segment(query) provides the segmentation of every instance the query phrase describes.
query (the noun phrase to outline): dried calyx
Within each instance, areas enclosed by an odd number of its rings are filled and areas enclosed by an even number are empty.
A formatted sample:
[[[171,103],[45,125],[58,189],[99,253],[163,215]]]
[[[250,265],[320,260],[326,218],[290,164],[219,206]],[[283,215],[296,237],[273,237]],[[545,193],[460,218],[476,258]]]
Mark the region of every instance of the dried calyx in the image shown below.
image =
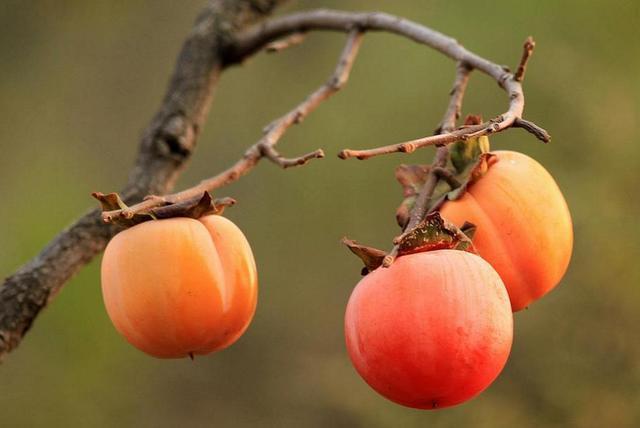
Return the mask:
[[[448,146],[449,159],[446,165],[433,171],[440,179],[431,199],[432,203],[428,206],[427,213],[435,211],[447,200],[456,200],[463,196],[468,186],[482,177],[496,160],[494,155],[489,152],[490,148],[488,136],[471,137]],[[396,217],[400,227],[405,228],[407,224],[417,196],[424,185],[432,167],[428,165],[401,165],[395,170],[396,177],[403,189],[404,198],[396,213]],[[474,115],[468,115],[463,126],[472,126],[482,123],[482,117]]]
[[[365,275],[381,266],[388,267],[398,257],[414,253],[444,249],[453,249],[476,253],[471,240],[476,226],[468,222],[459,228],[442,218],[438,210],[447,200],[456,200],[462,197],[470,185],[480,179],[496,161],[495,155],[491,154],[488,137],[482,135],[454,143],[449,146],[447,164],[441,168],[428,165],[401,165],[395,170],[395,175],[403,190],[403,199],[396,212],[396,219],[403,232],[393,240],[394,249],[391,253],[359,244],[355,241],[346,238],[342,241],[352,252],[362,259],[365,265],[361,274]],[[438,182],[431,198],[423,219],[414,226],[407,228],[417,198],[431,173],[438,177]],[[472,126],[482,122],[481,116],[469,115],[465,121],[464,126]]]
[[[146,221],[176,217],[180,217],[199,218],[205,215],[214,214],[221,214],[226,207],[234,205],[237,202],[232,198],[227,197],[218,199],[213,199],[209,192],[205,191],[199,197],[190,199],[176,203],[164,203],[144,211],[132,211],[123,201],[117,193],[104,194],[99,192],[92,193],[92,196],[100,202],[103,211],[102,216],[104,222],[114,224],[125,227],[130,227]]]
[[[446,249],[452,249],[476,253],[474,246],[469,235],[475,226],[467,222],[463,228],[459,228],[442,218],[437,211],[429,214],[426,218],[410,231],[402,234],[396,243],[398,248],[397,257],[414,253]],[[343,237],[342,242],[356,255],[364,262],[365,266],[362,271],[363,276],[384,265],[387,254],[385,251],[359,244],[355,241]]]

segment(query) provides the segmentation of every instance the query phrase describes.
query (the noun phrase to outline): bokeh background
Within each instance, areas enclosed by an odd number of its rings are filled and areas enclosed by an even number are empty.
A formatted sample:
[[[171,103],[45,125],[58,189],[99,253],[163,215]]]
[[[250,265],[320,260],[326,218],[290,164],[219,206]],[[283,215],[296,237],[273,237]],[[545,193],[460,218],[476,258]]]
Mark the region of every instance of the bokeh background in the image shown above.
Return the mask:
[[[640,230],[638,117],[640,88],[638,28],[640,4],[636,1],[422,1],[308,0],[290,4],[281,12],[325,6],[359,11],[377,9],[411,18],[455,37],[467,47],[500,63],[517,65],[524,37],[533,34],[538,44],[525,81],[527,116],[552,132],[553,142],[545,146],[523,131],[514,129],[493,138],[494,147],[517,149],[541,161],[556,178],[573,213],[576,240],[572,264],[560,286],[546,298],[515,316],[515,343],[506,370],[484,394],[459,407],[430,412],[407,409],[388,402],[367,387],[350,365],[343,343],[343,312],[350,292],[359,278],[360,263],[338,241],[345,235],[385,249],[397,231],[393,214],[401,195],[392,173],[399,162],[429,162],[433,150],[361,161],[342,161],[331,155],[343,148],[365,148],[430,134],[441,117],[453,77],[454,63],[435,52],[392,35],[372,33],[366,38],[348,86],[284,138],[279,149],[292,156],[321,147],[331,156],[304,167],[282,171],[266,161],[247,177],[219,192],[240,201],[227,215],[243,229],[252,244],[259,267],[261,289],[258,312],[248,333],[229,350],[193,361],[155,360],[137,351],[119,337],[105,314],[99,287],[99,258],[74,278],[38,320],[22,345],[0,367],[0,425],[5,427],[56,426],[383,427],[640,427]],[[158,106],[179,47],[204,0],[62,1],[2,0],[0,12],[0,275],[8,275],[37,252],[58,232],[91,206],[90,191],[114,191],[122,186],[137,149],[139,135]],[[343,35],[316,33],[301,46],[277,55],[261,54],[224,74],[205,130],[189,168],[178,183],[181,189],[232,164],[259,137],[261,128],[327,79],[344,41]],[[503,112],[507,99],[489,77],[474,73],[463,111],[489,116]]]

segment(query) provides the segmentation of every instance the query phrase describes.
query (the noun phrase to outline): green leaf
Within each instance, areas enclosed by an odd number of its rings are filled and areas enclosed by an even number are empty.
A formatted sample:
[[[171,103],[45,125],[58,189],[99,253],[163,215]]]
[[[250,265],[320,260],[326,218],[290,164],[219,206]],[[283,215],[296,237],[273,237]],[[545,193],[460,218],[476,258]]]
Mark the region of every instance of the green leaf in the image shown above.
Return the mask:
[[[489,140],[487,136],[480,136],[482,137],[472,138],[452,144],[449,148],[452,164],[458,174],[462,174],[472,165],[474,165],[481,154],[489,152],[490,148]],[[469,126],[482,124],[483,120],[480,115],[467,115],[464,122],[464,125]]]
[[[481,136],[477,138],[471,138],[465,141],[460,141],[455,143],[450,146],[450,151],[451,161],[458,174],[463,173],[469,166],[474,165],[482,154],[489,152],[490,148],[489,140],[487,136]]]

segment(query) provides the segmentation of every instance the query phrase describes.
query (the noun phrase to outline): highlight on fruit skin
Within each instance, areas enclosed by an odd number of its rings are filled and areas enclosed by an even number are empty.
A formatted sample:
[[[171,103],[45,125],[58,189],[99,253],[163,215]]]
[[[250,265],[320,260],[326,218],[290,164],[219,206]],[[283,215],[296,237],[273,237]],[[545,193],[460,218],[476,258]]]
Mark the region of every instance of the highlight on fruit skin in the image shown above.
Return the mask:
[[[202,355],[226,348],[235,342],[248,327],[256,308],[258,288],[256,266],[249,244],[240,229],[228,219],[217,215],[208,215],[197,220],[189,218],[174,218],[144,222],[119,233],[109,242],[103,257],[101,271],[103,297],[107,312],[115,327],[130,343],[147,354],[162,358],[179,358],[196,355]]]
[[[491,165],[485,175],[469,186],[463,196],[457,200],[445,202],[440,211],[443,217],[460,227],[466,220],[477,226],[473,242],[481,257],[488,261],[500,275],[508,291],[513,311],[519,311],[551,291],[560,281],[568,268],[573,246],[573,234],[571,217],[566,201],[552,176],[535,160],[521,153],[510,151],[494,151],[497,161]]]
[[[437,250],[401,256],[388,268],[379,268],[365,276],[354,289],[347,306],[345,318],[345,334],[348,353],[357,371],[371,387],[386,398],[405,406],[422,409],[432,409],[452,406],[469,400],[488,387],[502,371],[510,352],[513,334],[513,317],[507,293],[499,276],[488,263],[476,255],[456,250]]]

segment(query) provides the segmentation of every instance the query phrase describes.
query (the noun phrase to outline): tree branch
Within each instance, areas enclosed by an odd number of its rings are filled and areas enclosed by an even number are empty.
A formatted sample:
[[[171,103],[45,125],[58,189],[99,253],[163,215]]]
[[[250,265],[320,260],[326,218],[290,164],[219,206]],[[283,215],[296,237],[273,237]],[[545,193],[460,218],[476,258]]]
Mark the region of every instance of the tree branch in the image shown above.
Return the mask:
[[[366,159],[377,155],[398,152],[409,153],[420,147],[444,144],[463,140],[471,135],[478,136],[502,131],[512,126],[516,118],[521,118],[524,108],[524,96],[520,82],[515,80],[514,76],[503,67],[467,50],[454,39],[417,23],[388,14],[377,12],[355,13],[326,10],[315,10],[273,19],[241,35],[236,45],[236,49],[232,57],[239,58],[262,47],[266,43],[293,33],[315,30],[349,31],[355,27],[363,31],[385,31],[394,33],[430,47],[470,68],[477,69],[493,78],[508,93],[509,107],[505,113],[489,121],[471,128],[457,130],[437,136],[433,136],[375,149],[362,151],[346,149],[340,152],[339,156],[344,159],[352,157]]]
[[[435,146],[444,145],[476,136],[485,135],[499,130],[497,123],[490,122],[462,128],[442,134],[430,136],[395,144],[369,149],[363,150],[343,149],[337,156],[343,159],[356,158],[360,160],[365,160],[377,156],[395,153],[411,153],[420,148],[431,146]]]
[[[151,196],[127,209],[105,214],[105,221],[118,215],[128,216],[145,209],[154,209],[161,212],[171,211],[170,204],[178,204],[200,196],[203,190],[214,190],[249,172],[263,156],[283,167],[298,165],[323,155],[320,150],[292,159],[283,158],[275,149],[277,142],[292,125],[299,122],[345,83],[357,52],[364,31],[385,31],[394,33],[431,47],[459,62],[458,73],[447,111],[439,129],[442,134],[369,151],[345,151],[342,156],[368,158],[372,155],[401,151],[409,152],[428,145],[439,145],[433,167],[443,167],[448,156],[447,143],[492,132],[498,132],[512,126],[520,126],[542,139],[549,135],[536,125],[523,119],[524,97],[520,82],[504,68],[467,50],[451,38],[414,22],[383,13],[358,13],[323,10],[309,11],[273,19],[260,25],[247,29],[252,24],[269,13],[284,0],[211,0],[196,22],[181,51],[165,96],[160,108],[143,135],[136,161],[121,195],[126,202],[140,201],[145,195],[160,195],[169,191],[192,153],[210,107],[212,92],[224,67],[238,63],[278,39],[281,43],[270,46],[279,51],[303,40],[299,35],[312,30],[329,30],[347,32],[350,36],[332,79],[311,95],[296,108],[267,127],[261,140],[249,148],[241,159],[228,169],[190,189],[168,196]],[[0,358],[17,346],[39,312],[56,294],[67,280],[104,248],[109,240],[118,230],[114,225],[104,224],[98,210],[93,210],[57,236],[41,253],[6,279],[0,288]],[[490,76],[508,93],[509,107],[505,113],[483,124],[454,129],[470,69],[476,69]],[[432,172],[420,194],[407,228],[420,216],[429,204],[439,176]],[[523,70],[528,58],[521,60]],[[230,199],[222,205],[232,204]]]
[[[426,217],[436,187],[441,176],[441,172],[446,166],[448,159],[449,151],[446,145],[440,145],[437,150],[433,161],[428,170],[428,175],[425,183],[418,194],[415,203],[411,210],[409,220],[403,229],[403,233],[394,239],[394,245],[392,249],[383,260],[382,267],[389,267],[394,262],[399,250],[399,244],[404,236],[408,233]],[[448,105],[436,133],[445,132],[449,132],[456,127],[456,122],[459,117],[464,97],[469,80],[469,76],[472,70],[469,66],[463,63],[458,63],[455,80],[451,91]]]
[[[453,131],[456,127],[456,121],[461,117],[462,106],[464,95],[469,82],[470,75],[473,69],[470,66],[463,62],[458,62],[456,69],[456,75],[453,86],[449,94],[449,103],[439,126],[434,133],[439,134]]]
[[[140,203],[124,209],[104,212],[103,217],[104,222],[114,222],[118,217],[131,218],[136,214],[146,212],[155,207],[165,205],[174,204],[200,197],[203,192],[210,192],[238,179],[254,168],[261,159],[265,157],[283,168],[305,164],[311,159],[324,157],[324,152],[320,149],[297,158],[288,159],[282,156],[276,151],[275,146],[289,128],[295,124],[299,123],[323,102],[342,88],[347,81],[353,64],[361,44],[363,35],[360,31],[355,30],[350,33],[334,72],[327,82],[310,95],[300,104],[285,115],[265,127],[263,137],[246,151],[243,157],[227,170],[190,188],[172,195],[149,197]]]
[[[550,134],[544,129],[532,122],[521,118],[517,118],[514,122],[513,127],[516,127],[524,129],[528,132],[532,134],[537,138],[547,144],[551,139]]]
[[[210,106],[213,88],[217,83],[221,71],[228,63],[229,44],[235,34],[270,13],[282,0],[211,0],[196,20],[194,26],[183,45],[161,106],[143,134],[138,154],[127,184],[121,193],[126,201],[139,200],[149,193],[163,194],[171,188],[193,150]],[[17,346],[38,314],[76,272],[104,248],[111,237],[119,230],[115,227],[103,223],[99,210],[95,209],[86,214],[58,235],[34,258],[4,280],[0,290],[0,358]]]

